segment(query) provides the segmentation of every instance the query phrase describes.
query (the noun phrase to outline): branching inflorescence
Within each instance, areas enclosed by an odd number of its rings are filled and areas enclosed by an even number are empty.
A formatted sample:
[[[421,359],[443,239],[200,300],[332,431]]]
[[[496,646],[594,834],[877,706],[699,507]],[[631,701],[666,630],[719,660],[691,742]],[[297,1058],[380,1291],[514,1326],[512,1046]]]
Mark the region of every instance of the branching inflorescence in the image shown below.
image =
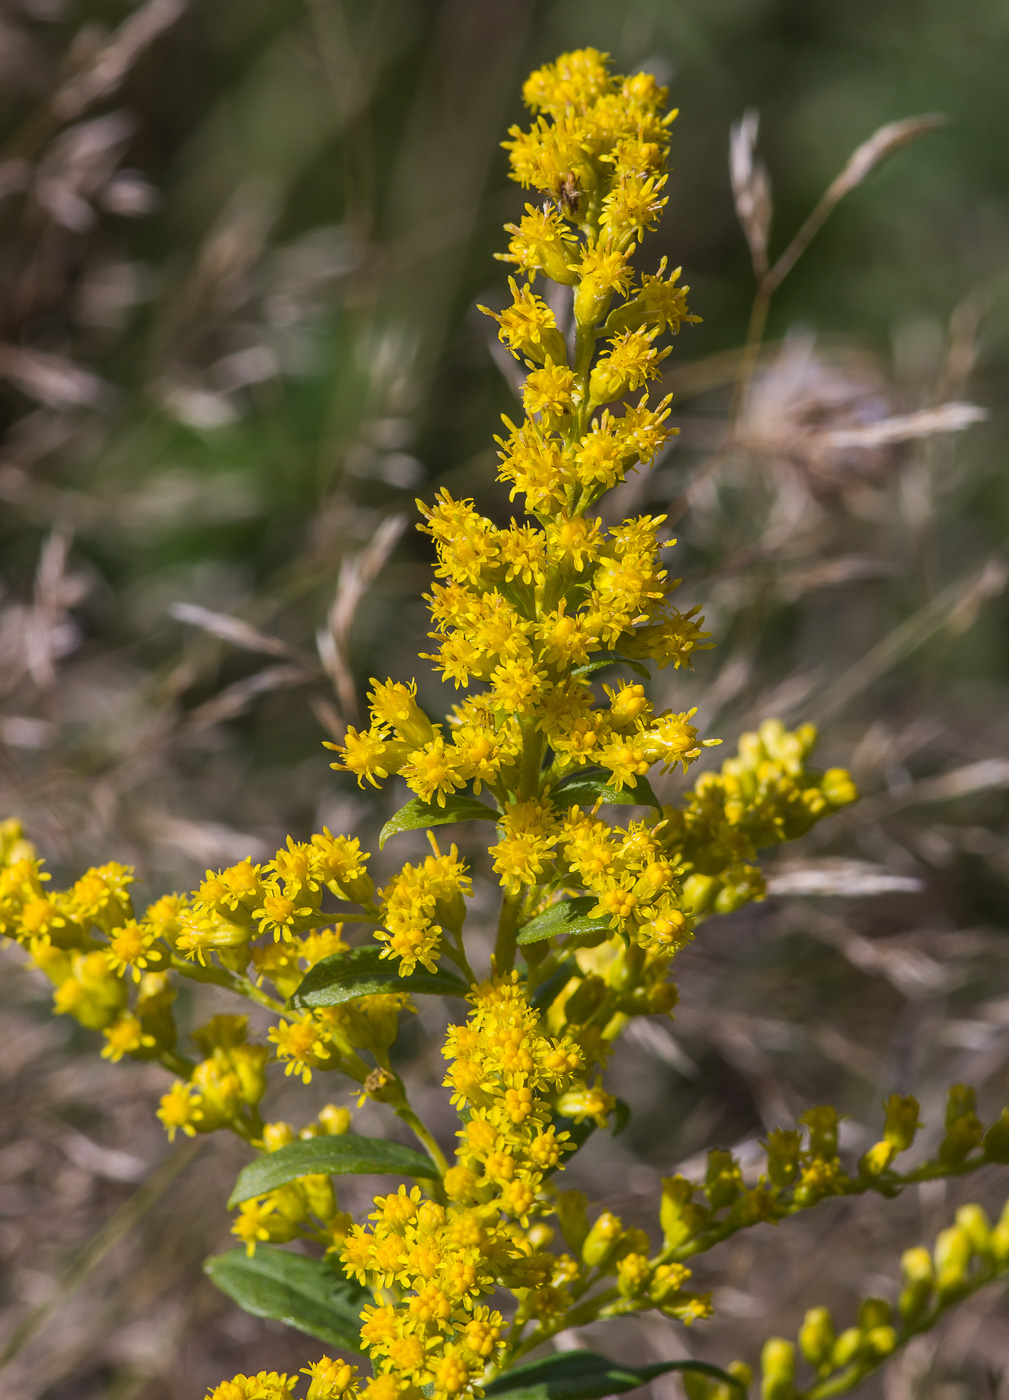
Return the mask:
[[[666,203],[667,93],[647,74],[615,78],[600,53],[584,49],[532,74],[523,95],[536,120],[507,141],[514,178],[543,197],[509,227],[512,305],[494,315],[502,340],[525,368],[522,423],[505,422],[499,473],[526,512],[502,529],[444,490],[421,512],[437,553],[429,660],[464,696],[438,724],[419,706],[414,683],[373,681],[368,729],[348,731],[333,766],[375,786],[398,773],[415,795],[386,832],[483,819],[497,824],[488,862],[501,887],[500,917],[490,975],[473,973],[465,934],[470,875],[455,846],[405,866],[377,890],[358,840],[324,831],[260,864],[245,860],[135,915],[128,868],[109,863],[56,892],[16,821],[3,828],[0,927],[55,985],[55,1010],[104,1035],[106,1057],[157,1060],[177,1076],[158,1110],[169,1135],[232,1130],[258,1151],[232,1194],[241,1249],[208,1265],[222,1286],[247,1302],[246,1258],[280,1272],[295,1263],[361,1321],[319,1333],[372,1360],[370,1379],[342,1359],[309,1366],[308,1400],[497,1394],[563,1379],[568,1398],[627,1390],[649,1376],[579,1352],[512,1370],[519,1359],[568,1327],[652,1308],[688,1324],[711,1313],[710,1299],[691,1290],[687,1260],[740,1230],[811,1208],[828,1197],[879,1192],[1009,1159],[1009,1110],[985,1131],[969,1089],[953,1088],[939,1154],[902,1175],[892,1165],[920,1126],[914,1098],[890,1098],[882,1140],[847,1170],[838,1155],[836,1110],[822,1105],[768,1136],[764,1172],[748,1183],[731,1152],[712,1149],[704,1182],[665,1179],[655,1242],[556,1182],[565,1161],[592,1129],[611,1126],[617,1106],[600,1079],[615,1039],[634,1016],[670,1014],[677,998],[669,965],[703,918],[763,896],[757,850],[796,838],[857,796],[847,772],[809,767],[815,732],[768,720],[674,806],[660,806],[647,779],[651,770],[688,769],[715,740],[699,739],[692,712],[656,711],[648,697],[648,666],[686,668],[709,642],[697,609],[672,606],[664,516],[639,516],[607,528],[593,510],[604,493],[653,460],[671,435],[669,398],[651,399],[670,336],[691,319],[677,272],[636,273],[632,259]],[[854,1325],[837,1336],[826,1309],[809,1312],[798,1341],[812,1378],[799,1390],[794,1345],[772,1338],[762,1354],[764,1400],[829,1396],[849,1389],[950,1304],[1009,1266],[1009,1215],[993,1230],[978,1207],[964,1207],[930,1252],[910,1249],[896,1322],[886,1302],[867,1298]],[[416,995],[468,996],[470,1015],[446,1034],[446,1087],[460,1119],[454,1153],[421,1123],[388,1054]],[[303,1078],[335,1070],[401,1118],[425,1152],[349,1134],[350,1110],[332,1105],[301,1130],[259,1114],[271,1069]],[[196,1058],[181,1051],[172,1007],[177,976],[218,984],[273,1014],[265,1043],[250,1041],[247,1016],[220,1014],[190,1034]],[[332,1175],[384,1169],[416,1177],[419,1184],[377,1198],[363,1223],[339,1210]],[[678,1362],[649,1370],[684,1369],[693,1400],[742,1391],[751,1372]],[[294,1394],[298,1377],[263,1373],[222,1383],[214,1400],[273,1400]],[[295,1239],[316,1245],[320,1258],[279,1249]],[[553,309],[567,296],[572,330],[564,332]],[[548,302],[535,290],[540,275],[559,286]]]

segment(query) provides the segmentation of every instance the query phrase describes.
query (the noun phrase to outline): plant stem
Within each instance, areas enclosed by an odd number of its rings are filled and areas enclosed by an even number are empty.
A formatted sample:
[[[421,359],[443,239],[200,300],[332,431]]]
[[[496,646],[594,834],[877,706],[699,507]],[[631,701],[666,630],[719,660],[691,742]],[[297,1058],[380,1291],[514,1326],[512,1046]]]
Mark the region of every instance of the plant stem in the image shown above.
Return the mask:
[[[172,968],[182,976],[192,980],[221,986],[278,1014],[283,1014],[286,1009],[283,1003],[261,990],[245,976],[233,973],[225,969],[191,962],[173,954],[171,961]]]
[[[774,288],[765,276],[758,285],[752,307],[745,345],[742,354],[730,418],[730,431],[734,428],[744,407],[758,360]]]
[[[519,914],[522,903],[522,895],[504,894],[500,913],[494,955],[495,970],[498,976],[510,973],[513,967],[517,950],[516,935]]]

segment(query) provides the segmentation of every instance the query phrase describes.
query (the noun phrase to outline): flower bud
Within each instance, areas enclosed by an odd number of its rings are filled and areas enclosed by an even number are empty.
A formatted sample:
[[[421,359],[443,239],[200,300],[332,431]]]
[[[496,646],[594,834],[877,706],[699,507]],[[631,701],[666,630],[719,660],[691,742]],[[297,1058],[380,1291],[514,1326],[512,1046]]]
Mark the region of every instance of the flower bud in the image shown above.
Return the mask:
[[[1009,1261],[1009,1202],[1008,1200],[992,1233],[991,1238],[991,1249],[994,1260],[1000,1267],[1004,1267]]]
[[[701,1208],[692,1202],[693,1184],[681,1176],[662,1179],[662,1195],[660,1207],[660,1222],[667,1248],[675,1249],[693,1239],[704,1226],[705,1215]]]
[[[618,1289],[621,1295],[628,1299],[638,1297],[646,1291],[649,1285],[651,1272],[648,1257],[646,1253],[632,1252],[617,1262]]]
[[[976,1204],[966,1204],[956,1209],[955,1224],[965,1231],[970,1240],[973,1251],[984,1258],[989,1258],[991,1254],[991,1240],[992,1228],[990,1220],[982,1207]]]
[[[318,1117],[318,1122],[323,1134],[328,1135],[341,1135],[347,1132],[351,1123],[351,1114],[349,1109],[329,1104],[320,1111]]]
[[[748,1391],[753,1379],[753,1372],[751,1367],[743,1361],[733,1360],[726,1368],[727,1372],[742,1384],[744,1391]],[[720,1383],[716,1388],[713,1400],[738,1400],[738,1389]]]
[[[292,1224],[297,1225],[307,1220],[309,1212],[308,1202],[304,1189],[304,1179],[287,1183],[266,1194],[265,1200],[273,1206],[280,1216]]]
[[[793,1183],[798,1173],[801,1150],[801,1135],[797,1130],[775,1129],[770,1132],[764,1145],[767,1155],[767,1165],[768,1175],[773,1186],[780,1190],[785,1189]]]
[[[836,1332],[829,1308],[821,1306],[807,1311],[798,1335],[799,1347],[805,1359],[813,1366],[818,1368],[825,1365],[829,1361],[836,1339]]]
[[[837,808],[849,805],[858,800],[858,789],[847,770],[840,768],[832,768],[825,772],[820,783],[820,790],[831,806]]]
[[[854,1360],[862,1352],[864,1345],[864,1336],[858,1327],[850,1327],[840,1334],[833,1347],[830,1359],[830,1365],[833,1370],[847,1365]]]
[[[158,972],[145,972],[140,981],[136,1011],[144,1036],[151,1039],[153,1053],[157,1055],[173,1049],[177,1043],[178,1035],[172,1008],[177,993],[167,973]]]
[[[708,912],[714,905],[716,898],[722,887],[721,881],[714,877],[698,874],[692,874],[684,881],[682,894],[684,907],[698,917]]]
[[[945,1118],[946,1135],[939,1148],[939,1159],[945,1163],[955,1164],[963,1161],[982,1139],[983,1127],[976,1113],[976,1092],[971,1086],[955,1085],[950,1088]]]
[[[557,1102],[557,1110],[563,1116],[581,1122],[588,1118],[593,1118],[599,1127],[605,1127],[608,1114],[616,1107],[616,1099],[601,1088],[601,1083],[565,1093]]]
[[[233,1070],[239,1082],[241,1100],[250,1106],[258,1103],[266,1092],[266,1082],[265,1065],[269,1054],[268,1047],[259,1045],[242,1045],[233,1049],[229,1054]]]
[[[866,1349],[874,1358],[881,1359],[891,1354],[896,1348],[898,1344],[898,1337],[894,1328],[889,1325],[875,1327],[866,1333],[864,1339]]]
[[[592,1226],[582,1245],[581,1254],[584,1263],[591,1267],[605,1268],[615,1254],[624,1228],[619,1217],[608,1211],[604,1211]]]
[[[334,1188],[331,1179],[326,1174],[312,1174],[298,1180],[312,1214],[324,1223],[331,1219],[337,1212],[337,1202]]]
[[[913,1096],[903,1096],[894,1093],[887,1101],[885,1107],[886,1118],[884,1132],[884,1139],[894,1146],[896,1154],[908,1150],[913,1143],[917,1132],[922,1125],[919,1121],[920,1105]]]
[[[836,1109],[828,1104],[810,1108],[801,1115],[799,1121],[807,1126],[809,1133],[809,1153],[815,1159],[830,1161],[837,1156],[837,1139],[839,1116]]]
[[[705,1191],[712,1209],[717,1209],[730,1205],[739,1195],[743,1187],[739,1163],[728,1150],[713,1149],[708,1152]]]
[[[1009,1163],[1009,1108],[1003,1108],[999,1118],[989,1126],[984,1136],[983,1143],[984,1155],[988,1160],[1001,1163]]]
[[[272,1153],[295,1141],[295,1132],[292,1126],[288,1122],[279,1121],[263,1125],[262,1141],[266,1151]]]
[[[795,1349],[793,1343],[781,1338],[770,1338],[765,1342],[761,1355],[762,1377],[761,1400],[788,1400],[794,1393],[795,1363]]]
[[[927,1309],[930,1303],[934,1282],[934,1272],[931,1255],[923,1246],[906,1250],[902,1257],[901,1265],[905,1280],[905,1286],[900,1295],[898,1306],[901,1315],[907,1323],[913,1324]]]
[[[647,998],[647,1003],[649,1014],[669,1014],[677,1004],[679,996],[677,987],[672,981],[655,983],[648,989]]]
[[[696,1372],[686,1371],[681,1373],[680,1378],[687,1400],[714,1400],[714,1383],[704,1375]]]
[[[972,1255],[972,1246],[968,1232],[957,1224],[940,1232],[937,1237],[934,1252],[936,1275],[936,1290],[941,1300],[956,1292],[965,1284]]]
[[[680,1263],[658,1265],[653,1271],[649,1291],[649,1297],[655,1304],[660,1306],[670,1301],[675,1294],[679,1293],[691,1276],[691,1271]]]
[[[865,1334],[877,1328],[888,1326],[891,1322],[892,1312],[891,1304],[884,1299],[869,1297],[861,1302],[858,1315],[858,1326]]]
[[[331,886],[340,897],[360,906],[366,906],[371,902],[375,892],[375,885],[370,875],[365,870],[356,874],[348,875],[337,881],[331,882]]]
[[[861,1158],[858,1165],[859,1175],[875,1178],[879,1176],[889,1167],[897,1153],[897,1149],[893,1143],[884,1139],[871,1147]]]
[[[585,1193],[577,1190],[567,1190],[558,1193],[555,1202],[555,1210],[564,1239],[572,1250],[576,1252],[580,1251],[589,1230],[587,1215],[588,1198]]]

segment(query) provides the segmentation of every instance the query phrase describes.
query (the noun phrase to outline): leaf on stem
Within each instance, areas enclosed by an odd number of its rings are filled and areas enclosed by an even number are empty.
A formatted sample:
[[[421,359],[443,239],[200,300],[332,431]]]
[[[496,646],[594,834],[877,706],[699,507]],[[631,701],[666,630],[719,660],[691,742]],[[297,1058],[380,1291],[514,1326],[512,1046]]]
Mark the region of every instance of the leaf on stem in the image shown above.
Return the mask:
[[[487,1400],[597,1400],[602,1397],[632,1390],[659,1376],[675,1371],[696,1372],[733,1387],[744,1398],[745,1388],[740,1380],[713,1364],[692,1360],[677,1360],[640,1366],[622,1365],[596,1353],[578,1350],[562,1353],[516,1367],[499,1376],[484,1388]]]
[[[228,1209],[307,1175],[390,1174],[436,1179],[439,1175],[437,1167],[425,1153],[393,1142],[350,1134],[343,1134],[296,1141],[250,1162],[241,1170],[228,1202]]]
[[[360,1352],[359,1313],[369,1294],[356,1283],[336,1273],[321,1261],[266,1244],[258,1244],[251,1258],[242,1248],[206,1259],[203,1269],[215,1284],[247,1312],[255,1316],[278,1320],[331,1346],[354,1352]]]
[[[599,931],[612,932],[608,917],[590,916],[589,911],[599,902],[593,897],[589,896],[559,901],[524,925],[517,934],[517,943],[523,946],[554,937],[576,936]]]
[[[447,970],[440,968],[433,973],[419,969],[409,976],[403,976],[397,971],[399,964],[394,960],[383,958],[381,947],[372,944],[328,956],[311,968],[287,1003],[294,1011],[336,1005],[367,995],[402,991],[411,994],[426,994],[448,996],[465,996],[469,989],[463,981]]]
[[[411,799],[384,825],[380,833],[379,844],[381,849],[391,836],[405,831],[470,820],[482,820],[499,821],[499,814],[486,804],[472,797],[451,795],[446,798],[444,806],[424,802],[417,798]]]
[[[594,807],[601,803],[649,806],[661,811],[661,805],[646,777],[640,776],[619,790],[602,777],[590,772],[574,774],[555,785],[550,796],[555,805],[566,808],[575,804],[585,807]]]

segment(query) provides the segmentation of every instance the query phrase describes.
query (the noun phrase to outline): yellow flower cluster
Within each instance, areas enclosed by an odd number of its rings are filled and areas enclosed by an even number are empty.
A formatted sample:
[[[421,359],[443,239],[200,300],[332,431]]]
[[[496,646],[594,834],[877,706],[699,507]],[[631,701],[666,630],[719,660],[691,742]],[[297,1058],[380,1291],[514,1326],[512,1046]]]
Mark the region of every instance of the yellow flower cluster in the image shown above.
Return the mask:
[[[720,773],[703,773],[681,807],[663,808],[665,847],[678,853],[685,873],[684,899],[694,917],[713,912],[727,912],[764,895],[764,879],[756,863],[758,850],[803,836],[816,822],[856,800],[858,792],[846,770],[835,768],[822,772],[806,765],[817,738],[815,727],[807,723],[791,733],[777,720],[766,720],[756,732],[741,735],[737,756],[724,761]]]
[[[238,1217],[232,1227],[232,1233],[246,1245],[250,1257],[259,1243],[283,1243],[300,1238],[313,1240],[333,1250],[341,1247],[353,1218],[339,1209],[335,1190],[329,1175],[314,1173],[296,1179],[265,1194],[248,1199],[240,1204]],[[296,1133],[292,1125],[285,1122],[268,1123],[263,1128],[260,1144],[266,1152],[273,1152],[296,1141],[344,1134],[350,1126],[351,1116],[347,1109],[327,1104],[315,1121]]]
[[[385,1377],[409,1375],[414,1385],[431,1385],[438,1400],[471,1390],[501,1350],[505,1319],[480,1301],[501,1285],[518,1291],[550,1285],[558,1263],[535,1248],[527,1228],[530,1216],[550,1209],[542,1196],[544,1177],[558,1167],[569,1137],[552,1126],[550,1102],[576,1090],[580,1055],[571,1041],[543,1036],[516,976],[478,986],[470,996],[475,1008],[465,1025],[449,1028],[443,1052],[452,1063],[445,1082],[464,1121],[457,1157],[443,1177],[444,1203],[422,1199],[419,1188],[376,1199],[371,1227],[353,1226],[344,1245],[343,1261],[348,1273],[375,1288],[378,1305],[365,1309],[362,1338],[379,1365],[378,1377],[363,1393],[370,1400],[385,1394]]]
[[[274,1372],[259,1372],[255,1376],[237,1375],[232,1380],[223,1382],[208,1393],[208,1400],[291,1400],[300,1375]],[[337,1400],[351,1390],[358,1370],[341,1360],[325,1357],[303,1369],[300,1374],[309,1377],[309,1385],[304,1400]]]
[[[465,874],[466,869],[453,845],[448,855],[437,854],[427,857],[421,866],[406,864],[380,893],[383,925],[375,935],[385,945],[382,956],[399,958],[400,971],[408,976],[419,963],[434,972],[442,946],[442,936],[446,931],[457,938],[461,935],[466,912],[464,896],[471,893],[471,885]]]
[[[443,723],[424,713],[414,682],[372,680],[367,728],[349,728],[332,766],[373,787],[399,774],[415,796],[390,830],[490,815],[498,826],[487,857],[503,893],[489,981],[473,975],[464,936],[472,874],[455,845],[403,866],[376,891],[360,841],[324,830],[261,863],[248,859],[207,875],[192,896],[167,895],[136,915],[126,866],[104,864],[56,893],[17,823],[0,825],[0,932],[19,941],[55,986],[55,1009],[104,1034],[107,1058],[156,1059],[177,1076],[158,1109],[169,1136],[231,1129],[264,1154],[288,1150],[259,1181],[285,1183],[241,1203],[233,1232],[248,1250],[308,1240],[373,1293],[360,1332],[375,1373],[360,1383],[352,1366],[325,1358],[308,1369],[307,1400],[445,1400],[476,1395],[502,1369],[567,1328],[652,1307],[686,1324],[711,1312],[708,1297],[688,1292],[686,1259],[737,1229],[803,1208],[826,1196],[895,1188],[891,1162],[913,1137],[918,1105],[892,1100],[884,1136],[851,1174],[840,1168],[835,1110],[818,1107],[767,1139],[767,1175],[749,1187],[730,1152],[711,1152],[703,1191],[679,1177],[663,1184],[663,1247],[651,1256],[647,1234],[554,1184],[566,1154],[621,1111],[599,1078],[615,1039],[633,1016],[669,1013],[677,1000],[669,965],[700,919],[763,895],[757,850],[795,837],[857,796],[846,772],[808,767],[815,731],[768,721],[678,803],[660,808],[648,776],[691,767],[716,740],[700,737],[692,709],[657,708],[646,681],[599,674],[611,666],[648,678],[647,666],[688,668],[709,643],[699,607],[674,608],[666,517],[644,514],[606,527],[592,509],[604,493],[656,459],[671,439],[669,396],[650,396],[671,350],[662,340],[691,320],[678,271],[636,272],[631,260],[666,203],[667,94],[650,75],[613,76],[602,54],[586,48],[537,70],[524,87],[533,122],[506,141],[515,180],[546,198],[508,228],[511,305],[488,313],[523,371],[521,423],[505,420],[498,474],[525,513],[501,526],[443,490],[421,514],[436,557],[427,661],[460,695]],[[270,1064],[307,1084],[317,1072],[339,1070],[413,1131],[436,1178],[377,1198],[367,1224],[352,1222],[319,1165],[343,1170],[361,1141],[299,1149],[301,1139],[345,1134],[350,1114],[331,1105],[302,1132],[259,1116]],[[447,985],[443,959],[468,979],[472,1014],[445,1034],[446,1080],[460,1124],[453,1161],[413,1110],[389,1056],[410,998]],[[246,1016],[219,1014],[190,1034],[200,1058],[180,1053],[172,1006],[175,975],[223,987],[273,1014],[262,1043],[250,1040]],[[984,1132],[968,1090],[952,1094],[936,1174],[1009,1158],[1009,1115]],[[267,1371],[221,1383],[211,1400],[290,1400],[299,1377]],[[544,298],[534,288],[540,273],[571,291]],[[374,930],[352,949],[343,934],[358,925]],[[632,809],[622,824],[602,814],[613,803]]]

